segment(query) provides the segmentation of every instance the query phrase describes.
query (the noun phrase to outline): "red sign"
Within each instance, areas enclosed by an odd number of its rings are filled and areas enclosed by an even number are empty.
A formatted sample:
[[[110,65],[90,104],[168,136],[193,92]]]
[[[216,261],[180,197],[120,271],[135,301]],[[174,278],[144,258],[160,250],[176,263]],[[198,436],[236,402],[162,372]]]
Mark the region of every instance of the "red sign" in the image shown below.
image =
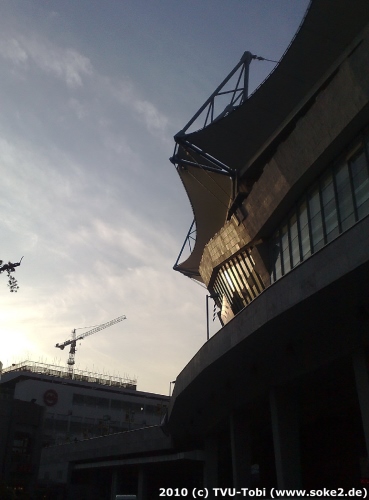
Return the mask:
[[[52,389],[50,389],[45,392],[43,396],[43,400],[46,406],[53,406],[57,403],[58,399],[58,395],[56,391]]]

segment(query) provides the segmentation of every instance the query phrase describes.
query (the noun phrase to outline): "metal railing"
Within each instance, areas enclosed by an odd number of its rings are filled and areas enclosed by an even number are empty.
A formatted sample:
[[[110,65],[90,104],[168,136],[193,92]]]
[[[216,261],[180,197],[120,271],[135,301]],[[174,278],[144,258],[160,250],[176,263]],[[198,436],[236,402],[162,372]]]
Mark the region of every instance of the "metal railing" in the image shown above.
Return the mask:
[[[71,379],[71,375],[68,371],[68,368],[55,365],[34,362],[34,361],[27,360],[20,363],[12,365],[3,369],[3,374],[7,373],[25,371],[33,373],[69,379]],[[111,376],[106,374],[99,374],[83,370],[75,369],[72,378],[77,381],[98,383],[99,384],[122,388],[126,388],[135,390],[137,385],[137,380],[124,377]]]

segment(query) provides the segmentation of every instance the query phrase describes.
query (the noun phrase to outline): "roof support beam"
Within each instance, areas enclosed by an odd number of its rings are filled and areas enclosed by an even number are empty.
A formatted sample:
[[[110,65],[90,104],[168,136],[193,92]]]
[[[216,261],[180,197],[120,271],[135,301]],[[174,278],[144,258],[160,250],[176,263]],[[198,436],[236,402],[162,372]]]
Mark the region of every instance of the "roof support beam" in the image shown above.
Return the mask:
[[[195,220],[193,220],[193,221],[188,232],[179,254],[175,263],[173,267],[174,270],[176,270],[178,266],[178,263],[180,259],[186,245],[188,243],[191,252],[192,252],[191,243],[191,241],[196,241],[196,237],[192,235],[197,232],[196,231]]]
[[[198,168],[204,170],[228,176],[228,178],[231,174],[229,172],[218,169],[220,168],[211,167],[207,165],[196,163],[197,162],[182,159],[177,156],[175,156],[170,158],[171,163],[180,165],[186,167],[186,166],[190,166]]]
[[[239,105],[247,99],[248,95],[249,66],[252,60],[258,57],[247,51],[245,51],[239,63],[234,68],[216,89],[193,117],[177,135],[184,134],[188,129],[206,109],[209,105],[209,107],[204,126],[206,126],[210,113],[211,115],[211,122],[214,121],[213,113],[214,109],[214,100],[217,96],[222,94],[221,90],[238,70],[240,67],[244,73],[244,84],[243,88],[239,88],[240,78],[238,81],[235,89],[228,93],[234,93],[230,103],[231,107],[227,109],[227,113],[232,108],[236,101],[240,100]],[[236,99],[236,94],[239,94],[239,98]]]
[[[186,150],[190,150],[194,152],[206,160],[211,163],[216,167],[215,171],[218,173],[226,172],[230,177],[235,177],[236,173],[233,169],[228,166],[207,153],[197,146],[182,138],[177,135],[175,138],[177,144],[181,146]]]

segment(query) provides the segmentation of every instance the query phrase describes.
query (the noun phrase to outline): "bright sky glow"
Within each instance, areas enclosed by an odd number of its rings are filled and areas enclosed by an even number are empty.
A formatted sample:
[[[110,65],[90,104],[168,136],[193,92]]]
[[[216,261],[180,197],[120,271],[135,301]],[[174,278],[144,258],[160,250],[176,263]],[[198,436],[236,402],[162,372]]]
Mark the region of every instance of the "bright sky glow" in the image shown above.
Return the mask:
[[[4,366],[27,359],[64,365],[68,357],[67,349],[60,351],[53,346],[68,339],[73,328],[101,324],[124,314],[128,319],[83,340],[76,354],[76,368],[137,377],[139,390],[168,394],[169,384],[206,340],[205,290],[172,269],[193,217],[187,197],[175,169],[168,160],[174,149],[173,135],[184,126],[239,60],[245,50],[272,60],[279,60],[297,30],[308,4],[308,0],[119,0],[64,0],[60,2],[2,0],[0,22],[0,258],[6,261],[24,259],[16,274],[20,288],[18,293],[9,293],[5,274],[0,276],[0,358]],[[257,87],[274,67],[272,63],[253,61],[250,70],[250,91]],[[212,324],[212,333],[220,328]]]

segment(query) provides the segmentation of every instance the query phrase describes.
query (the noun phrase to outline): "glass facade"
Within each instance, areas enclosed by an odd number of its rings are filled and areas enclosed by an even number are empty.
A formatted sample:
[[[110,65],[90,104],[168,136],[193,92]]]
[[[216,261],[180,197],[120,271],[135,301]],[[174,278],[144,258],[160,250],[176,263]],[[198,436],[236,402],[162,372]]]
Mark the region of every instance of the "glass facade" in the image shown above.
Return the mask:
[[[73,397],[72,404],[78,406],[84,406],[101,409],[111,409],[116,411],[131,412],[136,414],[143,413],[160,413],[160,409],[167,408],[162,402],[155,405],[138,402],[138,403],[130,401],[118,399],[113,399],[98,397],[75,393],[73,393]]]
[[[274,282],[339,235],[361,219],[369,214],[369,135],[368,131],[357,139],[347,152],[331,165],[324,173],[307,191],[280,226],[273,236],[270,247],[271,263],[271,282]]]
[[[306,191],[283,221],[272,237],[269,245],[271,265],[271,282],[273,283],[352,226],[361,219],[369,214],[369,128],[341,155],[324,172]],[[222,306],[225,299],[235,314],[249,304],[265,287],[255,268],[255,263],[249,249],[245,249],[222,264],[219,269],[211,291],[218,294],[218,305]]]
[[[222,265],[219,270],[213,286],[214,291],[218,294],[220,304],[223,304],[223,296],[232,308],[233,313],[237,313],[253,300],[265,287],[259,275],[255,270],[255,263],[251,255],[250,250],[247,249],[234,256]]]
[[[77,439],[85,439],[93,437],[145,427],[151,425],[158,425],[167,408],[167,404],[161,402],[155,403],[152,399],[161,399],[159,398],[150,398],[150,403],[142,402],[137,402],[115,399],[104,398],[74,393],[73,396],[73,406],[85,406],[92,410],[98,409],[102,411],[88,411],[87,414],[92,415],[87,417],[83,414],[78,415],[78,409],[74,409],[65,414],[55,414],[51,412],[47,412],[45,416],[44,427],[44,444],[51,444],[67,442]]]

